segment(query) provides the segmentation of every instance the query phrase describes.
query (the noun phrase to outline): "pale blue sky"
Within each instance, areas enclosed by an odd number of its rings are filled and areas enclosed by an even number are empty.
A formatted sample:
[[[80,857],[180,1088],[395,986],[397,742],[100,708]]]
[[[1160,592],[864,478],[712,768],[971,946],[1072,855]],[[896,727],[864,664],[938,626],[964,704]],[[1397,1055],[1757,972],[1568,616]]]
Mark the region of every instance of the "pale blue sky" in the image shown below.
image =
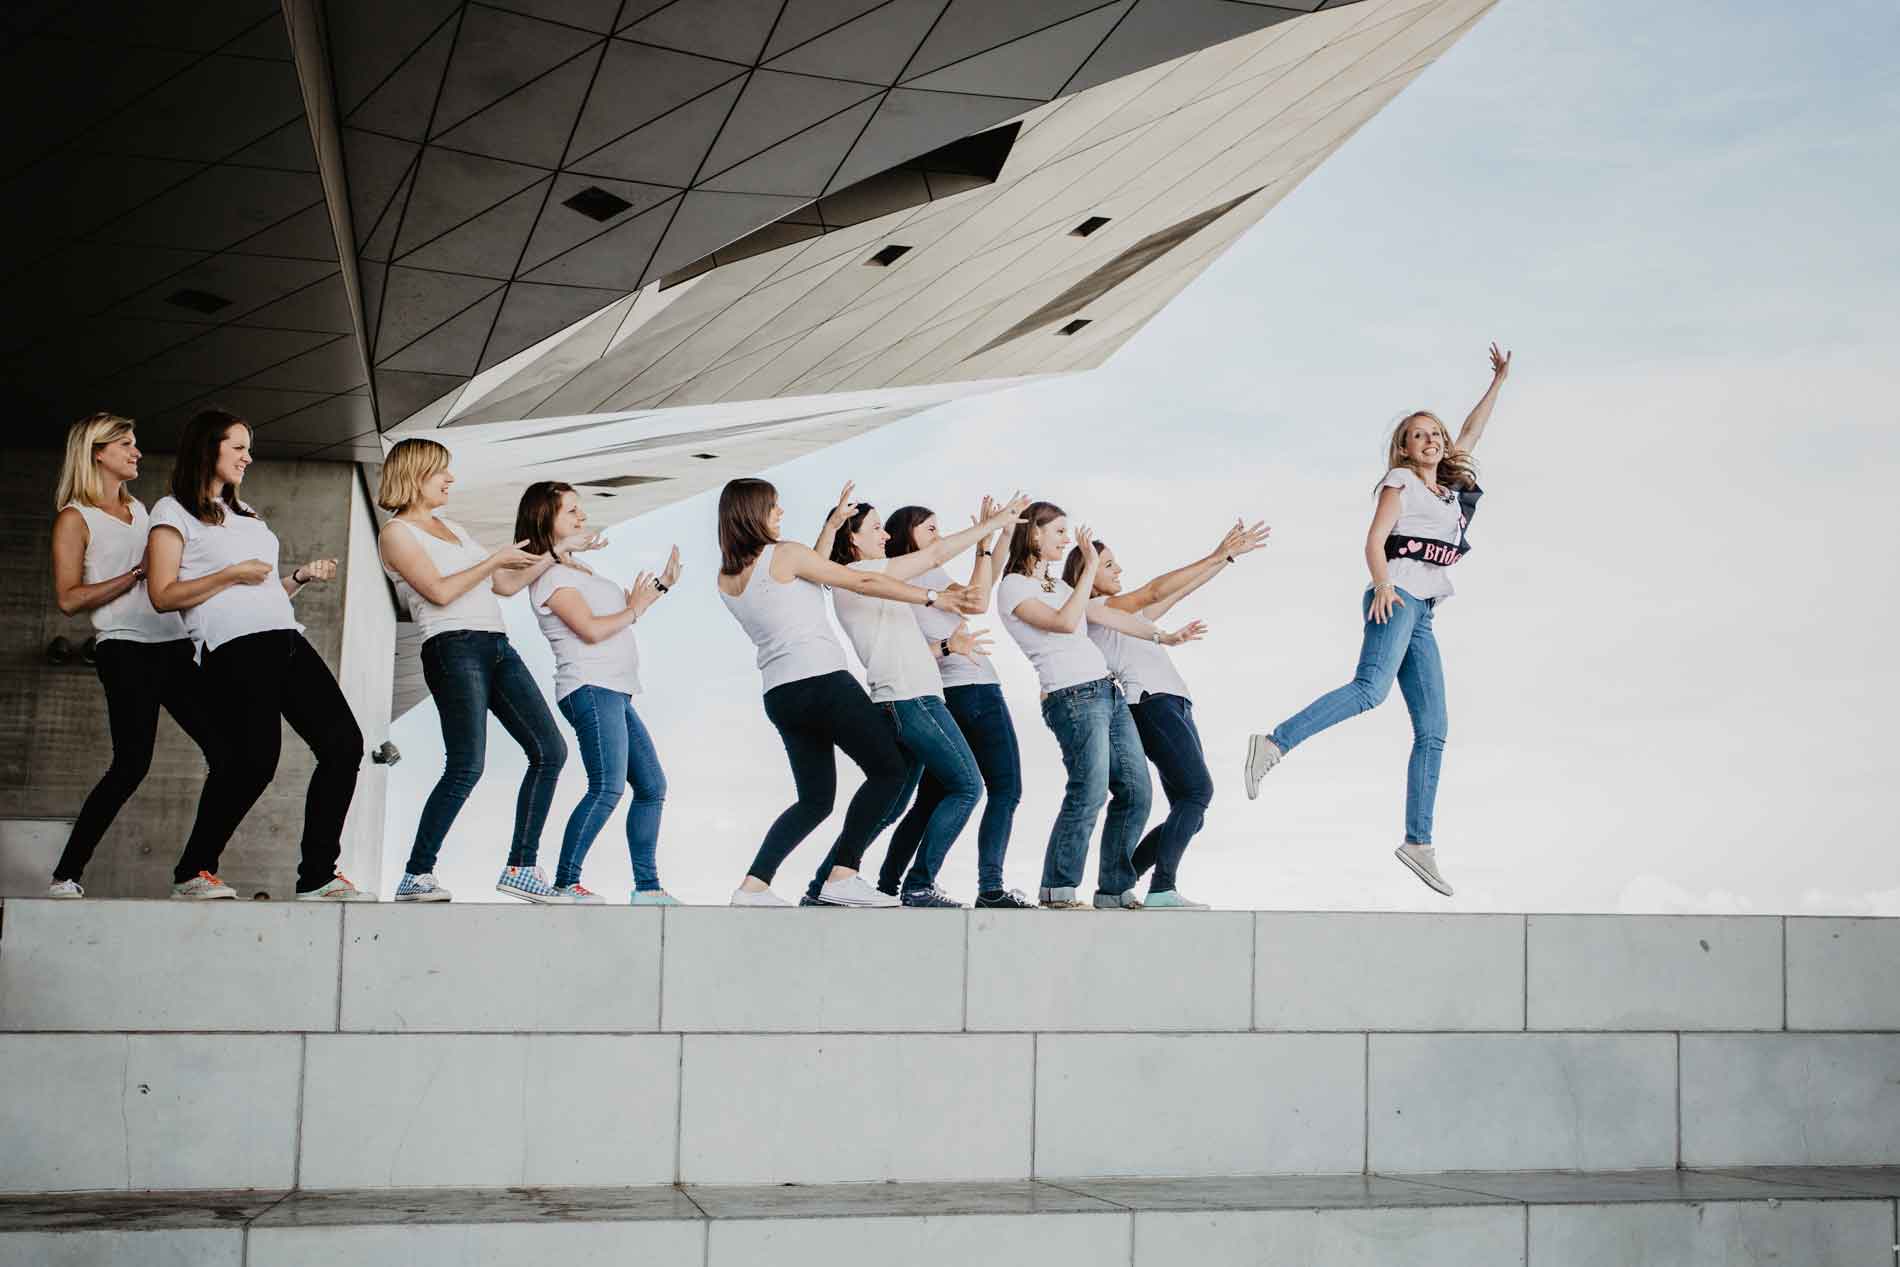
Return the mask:
[[[1237,513],[1270,520],[1275,543],[1182,609],[1213,624],[1207,642],[1180,650],[1219,789],[1208,827],[1182,866],[1183,891],[1223,907],[1380,909],[1900,911],[1900,843],[1888,807],[1900,682],[1886,633],[1896,616],[1885,513],[1900,460],[1896,208],[1900,203],[1900,11],[1888,0],[1813,6],[1710,0],[1658,3],[1504,0],[1474,31],[1322,167],[1099,372],[943,408],[772,471],[796,534],[808,537],[845,478],[883,508],[922,501],[959,523],[983,492],[1023,487],[1094,523],[1137,579],[1201,553]],[[1439,612],[1452,715],[1436,831],[1442,866],[1460,896],[1444,904],[1389,857],[1399,834],[1409,726],[1399,699],[1300,748],[1248,804],[1238,781],[1244,741],[1347,677],[1357,652],[1360,549],[1385,435],[1402,411],[1433,407],[1455,423],[1484,386],[1487,340],[1516,349],[1516,369],[1480,455],[1488,495],[1454,599]],[[780,746],[760,707],[750,646],[714,597],[713,497],[708,494],[619,528],[604,567],[632,574],[678,541],[689,563],[682,589],[639,626],[649,692],[638,699],[673,784],[661,840],[662,877],[686,901],[722,902],[792,789]],[[1025,661],[998,629],[998,650],[1030,782],[1009,854],[1009,883],[1033,891],[1062,776]],[[521,757],[497,729],[484,782],[452,835],[437,872],[467,900],[491,897]],[[397,723],[385,865],[392,883],[441,754],[427,706]],[[589,856],[586,883],[623,901],[630,873],[618,814]],[[542,848],[549,867],[584,777],[571,759]],[[828,827],[792,856],[776,887],[794,895],[831,839]],[[943,882],[967,900],[974,890],[974,829],[954,849]],[[551,661],[525,610],[511,610],[517,645],[546,680]],[[841,762],[841,803],[858,778]]]

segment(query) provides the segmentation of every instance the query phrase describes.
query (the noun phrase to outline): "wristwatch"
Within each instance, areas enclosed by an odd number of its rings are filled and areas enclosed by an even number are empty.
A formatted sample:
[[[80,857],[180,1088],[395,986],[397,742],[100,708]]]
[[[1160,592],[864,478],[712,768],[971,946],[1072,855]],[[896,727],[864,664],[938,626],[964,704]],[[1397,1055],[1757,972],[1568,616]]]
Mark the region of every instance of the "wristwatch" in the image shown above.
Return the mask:
[[[947,658],[951,653],[949,643],[949,638],[939,640],[938,644],[940,657]]]
[[[978,547],[975,551],[975,554],[979,557],[992,557],[992,551]]]
[[[939,591],[927,588],[925,591],[926,596],[924,604],[927,607],[935,607],[939,595]]]

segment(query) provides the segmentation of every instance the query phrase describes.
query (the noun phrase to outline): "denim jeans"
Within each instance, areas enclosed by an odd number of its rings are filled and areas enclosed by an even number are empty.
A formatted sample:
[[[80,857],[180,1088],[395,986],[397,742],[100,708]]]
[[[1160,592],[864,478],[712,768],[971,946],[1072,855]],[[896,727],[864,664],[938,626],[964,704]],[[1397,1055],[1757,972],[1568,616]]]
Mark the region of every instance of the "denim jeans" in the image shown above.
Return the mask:
[[[1003,867],[1013,820],[1022,793],[1021,750],[1000,685],[982,683],[945,687],[944,702],[974,757],[988,795],[978,828],[978,892],[997,892],[1004,888]],[[946,787],[926,768],[917,786],[916,799],[893,833],[879,886],[894,892],[896,879],[917,852],[936,809],[946,795]]]
[[[841,750],[864,772],[865,780],[849,802],[841,830],[828,856],[834,864],[858,871],[867,847],[889,815],[905,782],[907,763],[884,716],[851,673],[840,670],[779,685],[764,694],[764,709],[784,742],[798,797],[770,826],[747,874],[769,885],[786,856],[831,814],[836,796],[836,751]]]
[[[1408,766],[1405,820],[1406,840],[1420,844],[1432,844],[1433,810],[1447,728],[1446,696],[1441,662],[1433,631],[1433,602],[1417,598],[1401,589],[1402,607],[1395,606],[1386,624],[1370,620],[1370,591],[1361,604],[1366,617],[1360,659],[1353,681],[1320,697],[1301,712],[1281,723],[1270,737],[1283,753],[1323,730],[1382,703],[1396,678],[1411,716],[1414,739]]]
[[[635,711],[629,694],[585,684],[557,701],[560,710],[574,728],[589,787],[567,821],[555,877],[557,887],[578,883],[584,859],[593,841],[618,804],[626,786],[635,791],[626,816],[626,832],[636,889],[649,892],[661,889],[656,862],[657,841],[667,785],[649,734]]]
[[[1152,867],[1151,893],[1175,890],[1176,870],[1187,845],[1202,828],[1214,790],[1190,700],[1179,695],[1150,693],[1130,707],[1146,756],[1155,766],[1169,802],[1169,815],[1143,838],[1133,853],[1133,869],[1138,877]]]
[[[438,709],[446,756],[444,771],[425,802],[406,870],[418,875],[432,872],[447,833],[484,771],[488,713],[492,711],[526,754],[528,766],[519,789],[507,866],[533,866],[537,859],[540,839],[567,753],[563,739],[532,676],[502,633],[452,630],[426,639],[420,654],[425,679]]]
[[[1041,881],[1043,901],[1073,900],[1082,879],[1089,839],[1105,803],[1108,807],[1099,856],[1097,888],[1102,895],[1120,895],[1135,887],[1132,854],[1146,824],[1152,792],[1140,738],[1124,697],[1110,679],[1104,678],[1049,693],[1041,702],[1043,718],[1058,740],[1068,776],[1062,804],[1049,838]]]

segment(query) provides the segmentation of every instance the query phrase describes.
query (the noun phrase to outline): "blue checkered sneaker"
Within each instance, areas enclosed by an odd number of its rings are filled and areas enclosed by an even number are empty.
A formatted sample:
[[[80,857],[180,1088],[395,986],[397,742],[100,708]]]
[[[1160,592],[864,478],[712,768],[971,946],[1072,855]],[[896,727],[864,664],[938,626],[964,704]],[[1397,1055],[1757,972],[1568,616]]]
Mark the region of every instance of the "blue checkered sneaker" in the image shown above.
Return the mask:
[[[452,900],[450,892],[438,884],[432,872],[418,875],[404,873],[393,898],[400,902],[435,902]]]
[[[535,903],[547,903],[556,900],[555,889],[542,869],[538,866],[528,867],[506,867],[498,880],[496,887],[499,892]]]

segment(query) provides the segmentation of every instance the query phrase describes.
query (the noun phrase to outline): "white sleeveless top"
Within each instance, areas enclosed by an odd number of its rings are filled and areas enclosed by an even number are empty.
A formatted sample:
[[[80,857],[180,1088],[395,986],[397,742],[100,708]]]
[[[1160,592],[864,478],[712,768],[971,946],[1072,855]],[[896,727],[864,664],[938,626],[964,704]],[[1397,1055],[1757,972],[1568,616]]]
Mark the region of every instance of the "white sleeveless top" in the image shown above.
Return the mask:
[[[80,513],[87,526],[89,537],[82,568],[82,581],[89,586],[124,574],[142,563],[150,530],[149,514],[140,500],[128,500],[133,519],[129,525],[102,509],[76,502],[69,504]],[[99,641],[120,640],[143,643],[161,643],[189,637],[183,617],[175,612],[159,613],[152,605],[143,579],[126,592],[89,613]]]
[[[280,541],[261,518],[236,514],[227,509],[220,524],[209,524],[194,517],[174,498],[169,495],[159,501],[152,512],[152,524],[174,528],[184,540],[178,574],[180,580],[202,579],[236,563],[257,560],[268,565],[271,575],[257,585],[234,584],[183,612],[186,629],[205,651],[214,651],[228,641],[255,633],[279,630],[302,631],[279,575]]]
[[[424,642],[439,633],[455,631],[506,632],[506,625],[498,599],[488,578],[446,605],[437,606],[424,598],[394,569],[384,562],[383,568],[420,630]],[[437,521],[455,536],[456,543],[445,542],[422,528],[399,518],[392,521],[407,528],[418,539],[438,574],[445,577],[482,563],[488,553],[458,525],[437,515]]]
[[[774,545],[762,552],[754,564],[743,592],[736,598],[720,591],[722,601],[759,649],[757,662],[766,692],[784,684],[847,669],[846,655],[827,618],[823,587],[800,578],[783,584],[771,578],[770,567]]]
[[[1087,626],[1088,637],[1102,652],[1110,674],[1120,685],[1129,704],[1139,703],[1146,694],[1169,694],[1192,700],[1189,688],[1173,664],[1167,647],[1091,621]],[[1090,600],[1091,613],[1107,603],[1107,596]]]
[[[831,593],[837,618],[864,667],[872,701],[879,703],[921,698],[927,696],[943,697],[942,680],[933,660],[937,658],[920,635],[918,625],[906,605],[835,587]],[[869,559],[849,564],[855,570],[882,573],[888,570],[890,559]]]

